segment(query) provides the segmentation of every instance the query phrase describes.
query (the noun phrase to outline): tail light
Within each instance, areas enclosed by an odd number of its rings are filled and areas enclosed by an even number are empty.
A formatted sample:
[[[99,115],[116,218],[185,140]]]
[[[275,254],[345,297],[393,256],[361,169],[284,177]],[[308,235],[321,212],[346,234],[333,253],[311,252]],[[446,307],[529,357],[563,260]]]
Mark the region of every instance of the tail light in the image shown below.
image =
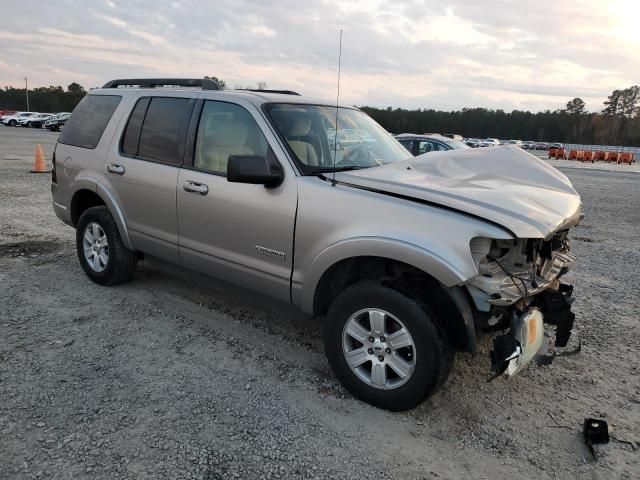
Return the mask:
[[[57,143],[54,147],[54,149],[52,157],[52,170],[51,168],[52,176],[52,181],[53,183],[57,183],[56,166],[56,151]]]

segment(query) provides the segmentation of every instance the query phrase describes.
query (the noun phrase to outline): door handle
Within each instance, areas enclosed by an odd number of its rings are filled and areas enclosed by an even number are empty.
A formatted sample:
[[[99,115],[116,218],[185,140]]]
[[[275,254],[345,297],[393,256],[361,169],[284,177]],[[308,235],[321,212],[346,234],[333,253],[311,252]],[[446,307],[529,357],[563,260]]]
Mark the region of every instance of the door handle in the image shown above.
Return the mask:
[[[188,192],[203,195],[207,195],[208,191],[208,185],[190,181],[185,181],[183,184],[183,189]]]
[[[121,165],[115,164],[108,164],[107,166],[107,170],[109,173],[113,173],[119,175],[123,175],[125,172],[125,167]]]

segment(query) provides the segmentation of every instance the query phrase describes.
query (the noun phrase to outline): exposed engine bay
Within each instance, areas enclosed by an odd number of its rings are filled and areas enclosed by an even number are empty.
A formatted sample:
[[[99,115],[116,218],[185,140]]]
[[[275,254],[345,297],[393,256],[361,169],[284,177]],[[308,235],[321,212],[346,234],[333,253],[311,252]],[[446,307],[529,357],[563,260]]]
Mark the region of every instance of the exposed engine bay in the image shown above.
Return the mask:
[[[528,239],[494,240],[483,238],[474,238],[471,243],[471,252],[480,273],[467,286],[479,313],[476,327],[485,330],[509,330],[505,334],[495,337],[492,354],[492,371],[497,375],[502,373],[513,375],[536,356],[544,354],[548,345],[548,339],[545,333],[544,324],[555,325],[556,334],[555,345],[562,348],[567,345],[575,317],[571,310],[573,286],[561,282],[561,278],[575,262],[575,257],[570,251],[567,238],[569,230],[565,229],[557,232],[547,239]]]

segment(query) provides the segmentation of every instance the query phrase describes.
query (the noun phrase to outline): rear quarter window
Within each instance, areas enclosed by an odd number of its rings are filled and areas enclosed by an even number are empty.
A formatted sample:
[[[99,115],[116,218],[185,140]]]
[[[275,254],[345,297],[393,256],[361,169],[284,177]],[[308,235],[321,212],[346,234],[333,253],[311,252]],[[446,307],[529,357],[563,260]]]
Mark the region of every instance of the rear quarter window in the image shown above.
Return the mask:
[[[122,97],[117,95],[87,95],[76,107],[66,123],[63,131],[59,137],[58,142],[63,144],[90,149],[94,149],[97,145],[109,121],[120,102]]]

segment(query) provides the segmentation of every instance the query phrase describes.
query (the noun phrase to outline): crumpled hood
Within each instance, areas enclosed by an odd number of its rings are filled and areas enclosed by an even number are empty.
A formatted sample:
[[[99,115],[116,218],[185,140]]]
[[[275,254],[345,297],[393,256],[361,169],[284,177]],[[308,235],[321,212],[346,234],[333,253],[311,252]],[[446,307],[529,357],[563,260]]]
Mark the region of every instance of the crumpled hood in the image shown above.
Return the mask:
[[[580,197],[566,176],[542,160],[515,146],[503,146],[477,149],[464,149],[430,153],[414,158],[378,167],[336,174],[336,180],[361,187],[417,199],[438,204],[484,218],[505,227],[521,238],[544,238],[562,227],[573,225],[579,222],[581,211]]]

